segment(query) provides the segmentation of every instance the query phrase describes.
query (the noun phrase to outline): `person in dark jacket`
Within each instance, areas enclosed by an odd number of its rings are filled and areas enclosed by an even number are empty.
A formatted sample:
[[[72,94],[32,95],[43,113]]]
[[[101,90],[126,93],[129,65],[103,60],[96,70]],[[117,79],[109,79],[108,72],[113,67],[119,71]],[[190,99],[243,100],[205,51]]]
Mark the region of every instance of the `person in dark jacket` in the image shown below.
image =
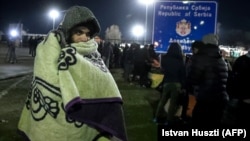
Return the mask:
[[[112,59],[113,55],[113,50],[112,43],[110,42],[105,42],[104,45],[104,47],[103,47],[101,55],[102,55],[102,58],[104,62],[108,69],[109,67],[110,69],[110,60]]]
[[[182,108],[182,116],[181,114],[182,119],[186,121],[187,123],[190,119],[190,115],[187,114],[188,110],[192,110],[193,109],[189,107],[189,95],[195,96],[196,94],[197,87],[194,86],[193,89],[189,90],[189,91],[187,90],[183,97]],[[196,41],[192,43],[191,47],[192,53],[192,55],[186,55],[185,63],[187,75],[189,73],[191,64],[192,62],[192,57],[193,55],[198,53],[199,49],[199,48],[204,47],[204,43],[202,41],[198,40],[196,40]]]
[[[235,113],[231,113],[235,118],[236,119],[234,124],[235,124],[238,126],[245,127],[249,127],[250,125],[249,117],[250,119],[250,117],[248,112],[250,108],[250,100],[249,87],[249,83],[247,83],[250,79],[250,49],[249,49],[247,54],[241,56],[236,59],[232,67],[232,72],[230,81],[227,86],[229,91],[228,91],[230,98],[230,102],[232,101],[238,102],[236,103],[235,103],[237,110]]]
[[[149,45],[145,44],[143,48],[138,47],[135,51],[135,57],[134,55],[135,60],[133,61],[135,61],[134,68],[135,76],[139,76],[139,85],[142,87],[148,87],[146,88],[150,87],[151,83],[151,82],[148,77],[148,74],[150,70],[151,66],[151,61],[149,55],[148,49]]]
[[[16,48],[20,46],[20,39],[16,37],[11,39],[10,38],[8,45],[9,48],[7,54],[6,58],[7,57],[6,59],[8,60],[8,62],[12,64],[17,63],[16,50]]]
[[[166,121],[169,126],[174,126],[179,122],[179,118],[176,115],[178,109],[181,103],[182,95],[182,91],[184,91],[186,78],[186,71],[184,62],[183,53],[181,46],[179,43],[173,42],[175,43],[171,43],[166,54],[162,56],[161,64],[164,74],[163,86],[163,90],[161,98],[159,102],[158,107],[156,111],[156,119],[158,123],[165,122],[164,119],[164,115],[166,115]],[[164,107],[168,100],[170,100],[169,108],[168,109],[166,113]]]
[[[205,128],[206,127],[213,127],[213,128],[221,126],[221,121],[226,105],[228,101],[228,95],[226,91],[226,85],[228,74],[228,70],[225,61],[221,55],[220,50],[218,46],[218,38],[213,34],[208,34],[203,37],[202,41],[205,43],[204,47],[201,47],[197,53],[193,55],[189,73],[187,77],[187,83],[190,90],[190,86],[198,86],[198,93],[196,97],[196,103],[193,110],[192,115],[192,126]]]

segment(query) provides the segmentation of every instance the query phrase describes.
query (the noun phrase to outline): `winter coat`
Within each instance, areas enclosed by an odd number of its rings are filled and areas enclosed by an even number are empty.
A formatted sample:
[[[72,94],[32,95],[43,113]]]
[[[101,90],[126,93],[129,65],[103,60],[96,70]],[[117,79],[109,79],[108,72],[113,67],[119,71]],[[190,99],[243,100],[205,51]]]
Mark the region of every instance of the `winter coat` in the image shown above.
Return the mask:
[[[168,50],[168,53],[162,56],[161,65],[163,70],[164,76],[164,83],[168,83],[172,82],[179,83],[181,84],[182,88],[185,88],[186,75],[186,71],[184,61],[182,54],[182,52],[181,47],[174,43],[175,44],[171,44]]]
[[[250,53],[247,54],[249,55],[243,55],[237,58],[233,65],[233,67],[232,72],[230,78],[232,78],[228,80],[228,87],[229,93],[231,97],[231,98],[246,99],[250,99],[249,90],[248,85],[249,87],[249,83],[246,82],[250,80]]]
[[[207,44],[199,50],[197,54],[195,54],[192,58],[192,62],[190,67],[190,71],[188,74],[187,83],[190,89],[190,86],[198,86],[199,88],[197,98],[197,100],[210,101],[219,101],[228,100],[228,95],[226,91],[226,86],[228,74],[228,71],[227,66],[225,61],[222,57],[219,52],[219,47],[215,45],[209,44]]]

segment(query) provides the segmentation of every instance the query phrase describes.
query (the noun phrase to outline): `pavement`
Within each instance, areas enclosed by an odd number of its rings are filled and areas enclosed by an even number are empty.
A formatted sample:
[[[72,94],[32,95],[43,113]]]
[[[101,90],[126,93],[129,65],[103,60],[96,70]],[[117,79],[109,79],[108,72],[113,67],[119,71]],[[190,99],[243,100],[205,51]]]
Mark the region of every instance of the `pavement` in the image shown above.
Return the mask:
[[[29,48],[26,46],[24,46],[16,48],[16,52],[17,62],[12,64],[6,61],[6,57],[8,52],[8,48],[6,43],[2,42],[0,42],[0,81],[17,77],[20,77],[25,75],[32,74],[33,70],[34,59],[35,58],[30,55],[29,54]]]

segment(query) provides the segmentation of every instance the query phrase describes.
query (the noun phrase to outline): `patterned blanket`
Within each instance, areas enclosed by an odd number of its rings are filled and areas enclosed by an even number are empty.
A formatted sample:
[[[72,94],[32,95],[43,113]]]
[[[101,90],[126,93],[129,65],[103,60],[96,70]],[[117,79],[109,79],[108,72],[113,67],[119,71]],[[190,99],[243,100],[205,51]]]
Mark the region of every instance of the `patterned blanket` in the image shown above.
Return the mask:
[[[40,43],[37,48],[37,52],[34,65],[34,74],[32,84],[24,107],[21,116],[18,127],[21,132],[25,134],[28,139],[32,141],[42,141],[46,140],[53,141],[91,141],[98,135],[104,133],[110,134],[118,140],[127,140],[124,124],[122,104],[122,98],[118,88],[111,74],[103,62],[97,50],[97,44],[93,39],[87,42],[75,43],[65,48],[61,48],[58,41],[58,37],[54,33],[50,33],[45,40]]]

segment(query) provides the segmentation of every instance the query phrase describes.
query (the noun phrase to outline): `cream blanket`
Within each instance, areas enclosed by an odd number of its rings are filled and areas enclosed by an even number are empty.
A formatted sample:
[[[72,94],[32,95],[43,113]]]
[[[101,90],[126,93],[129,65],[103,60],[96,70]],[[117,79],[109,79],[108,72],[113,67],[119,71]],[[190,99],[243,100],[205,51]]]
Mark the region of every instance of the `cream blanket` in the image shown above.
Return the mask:
[[[38,45],[34,66],[34,75],[32,85],[22,112],[18,127],[20,131],[26,135],[31,141],[42,141],[46,140],[53,141],[91,141],[99,134],[104,132],[111,134],[116,138],[120,140],[127,140],[124,124],[122,105],[122,98],[115,82],[111,74],[104,64],[97,50],[97,44],[93,39],[87,42],[71,44],[69,47],[61,48],[54,33],[50,33],[47,38]]]

